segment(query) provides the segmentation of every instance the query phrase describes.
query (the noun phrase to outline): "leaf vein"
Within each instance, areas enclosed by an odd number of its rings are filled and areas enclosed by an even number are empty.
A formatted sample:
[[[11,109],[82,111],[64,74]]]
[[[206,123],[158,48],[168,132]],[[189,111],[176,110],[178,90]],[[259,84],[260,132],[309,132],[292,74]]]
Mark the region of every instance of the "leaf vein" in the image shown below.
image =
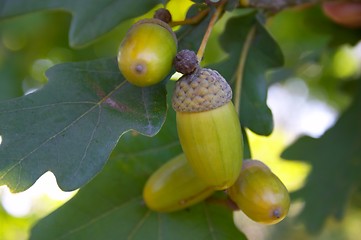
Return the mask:
[[[95,133],[98,128],[100,123],[101,109],[102,109],[100,105],[99,104],[99,109],[98,116],[96,124],[93,129],[89,140],[87,144],[82,157],[76,170],[74,174],[76,176],[80,169],[87,155],[88,150],[91,143],[94,139],[94,137]]]
[[[132,203],[134,201],[138,201],[141,197],[142,196],[139,196],[132,198],[118,206],[115,206],[109,210],[85,223],[72,230],[57,238],[55,239],[62,239],[66,238],[75,233],[89,226],[106,217],[110,214],[120,209],[128,204]]]
[[[94,105],[98,104],[96,102],[86,101],[82,101],[78,102],[62,102],[50,104],[43,105],[30,107],[14,109],[12,110],[0,111],[0,114],[9,113],[17,112],[20,111],[35,110],[40,108],[55,107],[53,106],[72,104],[90,104]]]
[[[145,221],[149,216],[151,212],[149,209],[144,215],[134,227],[129,234],[127,238],[129,240],[131,240],[135,235],[137,231],[137,230],[141,228]]]
[[[165,149],[171,148],[171,147],[179,145],[179,140],[175,140],[177,141],[170,142],[170,143],[163,146],[157,147],[152,147],[148,149],[143,150],[135,152],[126,153],[122,152],[119,152],[119,153],[114,156],[116,157],[128,157],[132,156],[133,157],[138,156],[147,155],[151,153],[158,152],[158,153],[161,152]]]
[[[216,238],[214,229],[213,224],[210,218],[208,210],[206,206],[204,206],[205,218],[206,216],[207,224],[208,228],[211,236],[213,240],[214,240],[218,239]]]
[[[147,120],[148,123],[147,128],[147,133],[151,133],[152,131],[151,132],[152,128],[152,125],[150,120],[150,116],[148,108],[149,102],[145,97],[144,88],[142,90],[142,99],[145,109],[145,116]]]
[[[58,136],[63,133],[69,129],[76,123],[90,112],[97,107],[100,107],[103,102],[107,99],[115,92],[122,87],[125,83],[125,81],[119,84],[115,89],[110,92],[97,103],[88,110],[86,111],[77,118],[67,126],[65,127],[60,131],[47,139],[37,147],[35,148],[23,157],[19,159],[16,163],[11,166],[0,176],[0,181],[17,166],[21,164],[24,160],[34,153],[46,144],[54,139]]]

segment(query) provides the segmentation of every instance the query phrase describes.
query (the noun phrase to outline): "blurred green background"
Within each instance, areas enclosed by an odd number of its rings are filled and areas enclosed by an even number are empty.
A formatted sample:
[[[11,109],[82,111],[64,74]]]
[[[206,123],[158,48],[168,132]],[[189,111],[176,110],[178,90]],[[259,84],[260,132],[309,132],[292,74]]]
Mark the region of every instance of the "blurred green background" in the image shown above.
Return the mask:
[[[301,188],[312,166],[302,162],[281,160],[280,155],[284,148],[302,134],[318,137],[335,122],[340,112],[350,104],[350,84],[361,76],[361,54],[360,31],[347,29],[333,23],[325,17],[318,5],[312,7],[286,10],[268,19],[265,25],[279,44],[285,56],[285,67],[272,71],[267,75],[270,87],[268,103],[274,114],[275,130],[270,137],[261,137],[249,132],[250,143],[254,159],[262,159],[285,184],[291,192]],[[70,14],[59,11],[46,11],[33,13],[5,20],[0,22],[0,101],[22,96],[39,88],[48,82],[45,73],[48,68],[58,63],[85,60],[115,56],[120,43],[126,31],[135,20],[124,22],[91,45],[81,49],[69,48],[68,39],[69,26],[72,18]],[[31,188],[23,193],[11,194],[6,187],[0,187],[0,240],[27,239],[29,230],[34,223],[58,207],[77,193],[64,193],[57,187],[55,178],[51,173],[47,173]],[[344,219],[340,221],[330,218],[320,233],[314,235],[307,232],[303,224],[295,219],[303,207],[303,201],[294,201],[288,218],[276,226],[264,226],[251,221],[241,213],[235,213],[235,223],[251,239],[333,239],[337,240],[354,239],[361,234],[361,212],[360,207],[361,197],[355,196],[347,207]],[[218,44],[218,37],[222,32],[225,23],[230,14],[226,15],[216,26],[206,50],[204,64],[216,62],[224,58],[225,54]],[[174,20],[183,19],[191,2],[187,0],[169,2],[167,7],[172,12]]]

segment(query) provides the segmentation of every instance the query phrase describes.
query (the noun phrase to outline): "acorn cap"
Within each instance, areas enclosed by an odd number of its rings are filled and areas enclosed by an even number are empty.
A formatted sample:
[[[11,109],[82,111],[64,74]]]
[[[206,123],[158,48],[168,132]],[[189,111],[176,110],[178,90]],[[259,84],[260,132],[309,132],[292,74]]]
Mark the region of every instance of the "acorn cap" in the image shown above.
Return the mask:
[[[182,76],[177,82],[175,88],[172,100],[172,106],[175,111],[180,112],[201,112],[206,111],[220,107],[231,101],[232,97],[232,89],[224,78],[216,71],[211,69],[205,68],[198,68],[191,74]]]

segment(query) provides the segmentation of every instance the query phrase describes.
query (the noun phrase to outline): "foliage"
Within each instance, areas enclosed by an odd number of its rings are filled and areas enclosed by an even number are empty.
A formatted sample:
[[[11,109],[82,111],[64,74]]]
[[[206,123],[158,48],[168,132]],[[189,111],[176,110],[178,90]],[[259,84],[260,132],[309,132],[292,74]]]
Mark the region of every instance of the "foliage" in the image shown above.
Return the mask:
[[[242,235],[233,225],[230,211],[225,211],[227,207],[205,202],[187,210],[169,214],[155,213],[146,208],[142,199],[142,192],[145,181],[161,164],[176,155],[181,151],[176,131],[174,127],[175,121],[174,113],[170,112],[165,125],[157,136],[151,139],[132,132],[125,134],[110,158],[109,162],[102,172],[91,182],[84,187],[73,199],[53,213],[39,222],[32,231],[32,239],[56,239],[60,238],[69,239],[117,239],[121,236],[126,239],[238,239],[243,239]],[[70,214],[74,217],[69,219]]]
[[[349,197],[360,184],[361,158],[361,87],[360,83],[356,83],[357,94],[351,106],[344,112],[335,125],[331,128],[320,138],[316,139],[306,136],[300,138],[283,152],[283,157],[287,159],[293,159],[304,160],[313,164],[313,170],[309,176],[306,185],[301,189],[294,193],[295,197],[304,197],[306,204],[305,208],[300,217],[305,219],[305,223],[310,230],[315,231],[321,228],[328,215],[332,215],[338,219],[343,217],[345,208]],[[314,217],[315,211],[320,217]],[[329,147],[336,145],[338,147]],[[331,188],[324,186],[333,186]]]
[[[164,85],[146,88],[141,88],[131,85],[121,76],[115,59],[78,63],[68,63],[55,66],[48,71],[49,83],[38,91],[23,97],[3,102],[0,108],[0,121],[12,123],[12,125],[1,129],[3,141],[1,147],[7,150],[1,153],[1,170],[0,183],[5,183],[14,191],[22,191],[31,186],[37,178],[50,169],[56,175],[60,187],[66,190],[73,190],[78,188],[94,176],[102,167],[120,137],[125,131],[132,129],[149,136],[156,134],[159,130],[165,119],[164,113],[166,109]]]
[[[53,213],[39,221],[32,231],[32,239],[117,239],[121,238],[139,239],[245,239],[244,235],[234,227],[231,210],[218,203],[224,200],[224,194],[217,194],[204,202],[186,210],[170,214],[158,214],[147,209],[141,199],[144,182],[155,169],[181,151],[176,131],[173,110],[169,108],[173,85],[169,75],[161,83],[151,87],[141,88],[130,85],[120,73],[115,59],[117,47],[134,18],[153,11],[155,6],[168,1],[108,1],[4,0],[0,4],[0,30],[4,35],[4,44],[0,45],[0,99],[5,101],[0,102],[0,185],[6,185],[14,192],[26,191],[45,171],[53,171],[62,190],[81,189],[75,197]],[[260,135],[270,135],[274,126],[272,113],[267,104],[267,87],[296,76],[304,79],[313,93],[342,111],[340,117],[334,126],[318,139],[303,136],[286,149],[282,156],[287,159],[306,161],[314,167],[304,187],[293,194],[294,199],[303,199],[306,205],[300,217],[310,231],[319,231],[330,215],[340,219],[353,192],[360,184],[361,95],[360,78],[342,79],[334,75],[332,58],[342,44],[354,44],[360,37],[359,31],[338,26],[323,16],[319,6],[298,10],[285,10],[277,14],[266,24],[267,10],[234,8],[236,1],[230,1],[222,18],[222,31],[214,33],[225,57],[211,61],[210,67],[216,69],[232,84],[233,94],[240,96],[239,115],[242,126]],[[179,42],[179,49],[197,50],[216,7],[205,6],[200,0],[192,4],[187,19],[210,7],[208,14],[196,24],[181,26],[176,32]],[[46,73],[47,78],[40,77],[35,64],[38,59],[50,59],[42,68],[52,66]],[[309,66],[322,68],[316,74],[304,70]],[[56,47],[63,52],[54,59],[50,53]],[[250,158],[252,146],[245,141],[246,156]],[[16,18],[15,17],[38,10],[47,10],[39,14],[29,14]],[[237,84],[239,74],[243,84]],[[38,90],[21,96],[34,88]],[[70,15],[55,10],[66,11]],[[22,27],[26,21],[28,28]]]

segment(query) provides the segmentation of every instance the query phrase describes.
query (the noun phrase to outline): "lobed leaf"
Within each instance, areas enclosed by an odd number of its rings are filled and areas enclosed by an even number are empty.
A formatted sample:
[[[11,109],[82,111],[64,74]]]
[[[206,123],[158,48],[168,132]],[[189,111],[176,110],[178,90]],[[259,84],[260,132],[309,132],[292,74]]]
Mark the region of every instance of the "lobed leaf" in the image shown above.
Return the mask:
[[[139,0],[124,0],[120,1],[108,0],[104,0],[100,1],[96,0],[79,0],[75,1],[71,0],[4,0],[0,2],[0,19],[23,14],[34,11],[45,10],[63,10],[69,12],[74,16],[70,27],[69,40],[71,46],[76,47],[81,47],[88,44],[112,29],[125,20],[133,18],[138,16],[144,14],[158,4],[164,2],[164,0],[149,0],[145,1]]]
[[[142,197],[143,186],[148,177],[163,163],[181,152],[176,130],[174,111],[169,111],[170,115],[160,133],[152,139],[128,133],[123,136],[122,140],[113,153],[108,163],[102,172],[88,184],[78,192],[76,196],[57,210],[37,223],[32,230],[31,239],[67,239],[150,239],[220,239],[245,239],[242,233],[237,230],[233,223],[232,212],[221,206],[209,203],[202,203],[188,209],[169,214],[152,212],[144,204]]]
[[[283,158],[295,160],[303,160],[312,164],[312,171],[308,177],[304,187],[294,194],[294,197],[304,199],[305,203],[305,207],[300,216],[309,230],[315,232],[320,230],[328,217],[333,216],[338,219],[342,218],[347,203],[350,196],[360,183],[361,160],[361,82],[359,80],[359,90],[351,106],[343,113],[334,126],[324,133],[324,135],[318,139],[305,136],[300,138],[286,149],[282,154]]]
[[[59,186],[64,190],[73,190],[80,187],[96,175],[102,168],[123,133],[132,129],[148,136],[153,136],[159,131],[165,120],[166,104],[166,92],[164,84],[143,88],[136,87],[128,83],[120,73],[116,60],[112,58],[85,62],[60,64],[53,67],[47,73],[50,82],[39,90],[29,95],[0,103],[0,133],[2,140],[0,147],[0,185],[6,184],[13,192],[20,192],[31,186],[45,171],[52,171],[56,176]]]
[[[220,72],[227,80],[233,84],[233,89],[235,93],[235,78],[240,59],[243,51],[249,51],[245,56],[245,62],[242,85],[240,111],[240,119],[242,126],[247,128],[260,135],[270,135],[273,129],[273,124],[272,113],[267,104],[267,84],[265,78],[266,71],[272,68],[279,67],[283,64],[283,57],[280,48],[258,20],[254,11],[228,20],[226,27],[220,38],[221,47],[230,55],[224,60],[217,64],[210,66]],[[249,50],[244,48],[247,36],[254,27],[255,33],[251,41]]]

